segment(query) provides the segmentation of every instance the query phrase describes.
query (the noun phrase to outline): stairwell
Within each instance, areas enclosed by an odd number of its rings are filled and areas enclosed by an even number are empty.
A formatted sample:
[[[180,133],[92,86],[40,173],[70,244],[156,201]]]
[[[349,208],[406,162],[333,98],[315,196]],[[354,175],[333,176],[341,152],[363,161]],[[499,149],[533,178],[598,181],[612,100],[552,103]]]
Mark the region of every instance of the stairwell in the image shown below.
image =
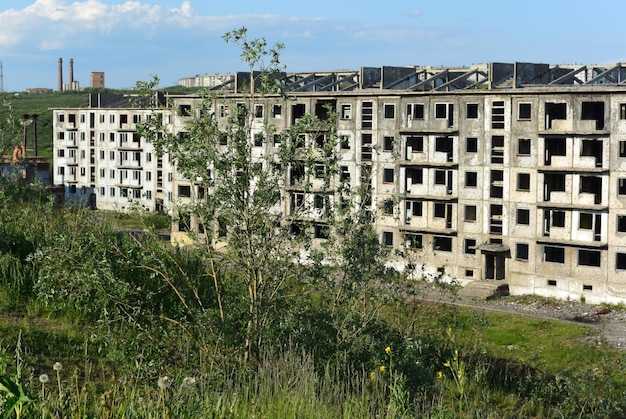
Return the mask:
[[[495,281],[475,280],[466,284],[458,293],[461,296],[471,297],[481,299],[487,299],[509,294],[508,284],[504,283],[501,281]]]

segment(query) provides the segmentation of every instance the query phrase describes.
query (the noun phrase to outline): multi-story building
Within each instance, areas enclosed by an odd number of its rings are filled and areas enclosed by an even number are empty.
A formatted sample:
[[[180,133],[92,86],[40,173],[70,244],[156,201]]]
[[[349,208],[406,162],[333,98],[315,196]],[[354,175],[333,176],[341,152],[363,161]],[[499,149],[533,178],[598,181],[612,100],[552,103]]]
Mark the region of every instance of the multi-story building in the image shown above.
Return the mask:
[[[364,68],[359,71],[285,75],[285,84],[290,91],[290,100],[267,96],[258,100],[254,112],[259,126],[269,122],[279,131],[287,128],[307,112],[322,116],[328,107],[336,110],[340,170],[334,182],[347,182],[355,188],[367,182],[371,195],[370,205],[381,242],[404,253],[404,262],[424,265],[427,272],[441,271],[466,280],[498,280],[508,284],[511,294],[529,293],[597,302],[626,302],[626,110],[625,67],[569,66],[564,67],[525,63],[493,64],[457,69],[418,67],[394,68]],[[75,171],[93,176],[85,183],[73,176],[73,185],[57,171],[65,166],[56,154],[55,179],[96,193],[99,208],[108,188],[131,189],[121,171],[129,169],[117,159],[106,169],[115,171],[116,184],[99,184],[98,165],[86,160],[75,161]],[[297,186],[302,170],[295,166],[286,171],[284,212],[290,212],[298,202],[309,201],[314,212],[339,201],[333,189],[303,191]],[[199,96],[170,96],[172,133],[185,131],[186,117],[200,100]],[[221,107],[244,99],[250,84],[239,82],[246,74],[236,73],[230,92],[223,92],[213,112],[223,118]],[[193,200],[196,189],[192,183],[173,175],[171,202]],[[55,151],[69,153],[68,138],[61,136],[62,121],[57,120]],[[311,233],[320,241],[325,237],[323,219],[310,212],[315,227]],[[111,145],[116,153],[122,153],[119,127],[103,125],[105,141],[113,131],[120,142]],[[253,146],[258,154],[268,154],[281,145],[262,140]],[[85,145],[85,157],[99,154],[99,131],[95,130],[93,145]],[[139,171],[154,171],[145,158],[137,163]],[[124,207],[121,197],[113,207]],[[303,142],[319,140],[305,136]],[[119,107],[115,114],[129,111]],[[54,112],[58,116],[70,109]],[[92,131],[85,127],[87,139]],[[90,109],[84,109],[87,121]]]
[[[173,198],[172,191],[173,172],[168,156],[157,156],[153,145],[137,133],[138,124],[153,115],[154,109],[140,106],[138,97],[103,94],[91,94],[85,107],[60,109],[53,110],[54,125],[53,132],[54,145],[53,150],[54,165],[53,184],[65,186],[65,202],[80,202],[99,209],[123,211],[132,207],[142,208],[152,211],[165,211]],[[164,125],[171,124],[171,114],[165,114]]]

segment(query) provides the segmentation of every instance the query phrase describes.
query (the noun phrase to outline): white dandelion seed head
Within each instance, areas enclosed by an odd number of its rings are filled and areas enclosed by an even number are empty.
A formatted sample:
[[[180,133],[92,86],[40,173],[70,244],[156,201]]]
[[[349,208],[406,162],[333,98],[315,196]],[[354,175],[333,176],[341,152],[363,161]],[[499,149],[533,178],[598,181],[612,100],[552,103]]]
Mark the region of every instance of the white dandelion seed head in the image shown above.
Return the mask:
[[[61,363],[59,362],[55,362],[53,366],[53,370],[56,371],[61,371],[63,367]]]
[[[157,383],[159,388],[164,389],[165,389],[170,386],[171,381],[169,377],[167,376],[162,376],[158,378],[158,382]]]
[[[183,380],[183,385],[188,387],[192,386],[196,383],[196,379],[193,377],[185,377]]]
[[[39,381],[43,384],[47,383],[49,380],[49,376],[46,374],[41,374],[39,377]]]

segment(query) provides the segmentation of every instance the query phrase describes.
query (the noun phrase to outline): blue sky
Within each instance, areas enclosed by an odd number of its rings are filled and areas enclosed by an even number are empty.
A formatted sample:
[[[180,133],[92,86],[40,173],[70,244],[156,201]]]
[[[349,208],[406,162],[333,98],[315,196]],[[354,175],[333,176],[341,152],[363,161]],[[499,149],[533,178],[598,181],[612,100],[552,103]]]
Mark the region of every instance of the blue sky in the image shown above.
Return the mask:
[[[280,40],[285,46],[281,59],[289,71],[320,71],[388,65],[468,66],[477,63],[522,61],[555,64],[609,64],[626,60],[626,40],[622,28],[625,4],[616,0],[594,3],[577,0],[486,0],[482,1],[450,0],[337,1],[245,0],[9,0],[0,4],[0,60],[3,64],[4,90],[19,91],[31,87],[57,88],[57,62],[60,57],[64,62],[64,82],[68,80],[68,61],[74,59],[74,79],[88,88],[90,71],[104,71],[107,88],[133,87],[137,80],[148,80],[152,73],[160,77],[162,87],[176,84],[179,78],[200,74],[245,70],[236,46],[224,42],[220,37],[227,31],[244,26],[248,29],[250,37],[265,37],[270,44]]]

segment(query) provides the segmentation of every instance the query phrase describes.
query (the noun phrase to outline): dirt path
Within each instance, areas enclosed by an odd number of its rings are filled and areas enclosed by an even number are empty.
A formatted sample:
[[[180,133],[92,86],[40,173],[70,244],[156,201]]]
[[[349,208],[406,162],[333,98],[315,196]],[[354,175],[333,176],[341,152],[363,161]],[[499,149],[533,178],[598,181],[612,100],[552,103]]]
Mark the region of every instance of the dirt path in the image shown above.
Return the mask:
[[[626,310],[613,308],[609,309],[599,305],[592,305],[571,301],[563,301],[532,296],[510,296],[487,300],[459,296],[439,286],[423,282],[418,284],[420,298],[427,301],[447,303],[492,311],[518,314],[541,318],[557,320],[569,323],[581,324],[597,329],[599,333],[597,344],[607,344],[626,351]]]

